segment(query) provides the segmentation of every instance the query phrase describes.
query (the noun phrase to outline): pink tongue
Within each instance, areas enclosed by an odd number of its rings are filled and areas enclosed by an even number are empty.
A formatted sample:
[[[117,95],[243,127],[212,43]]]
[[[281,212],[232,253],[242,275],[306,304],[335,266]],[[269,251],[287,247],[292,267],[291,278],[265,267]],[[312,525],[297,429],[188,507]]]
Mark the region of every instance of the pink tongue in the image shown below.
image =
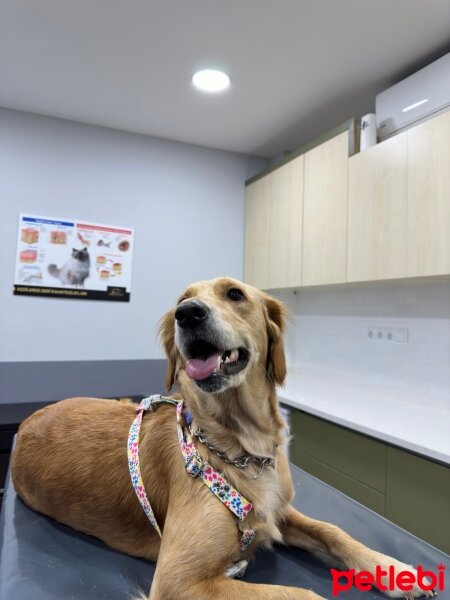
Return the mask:
[[[196,359],[191,359],[187,360],[186,365],[186,372],[188,376],[192,379],[197,380],[201,380],[206,378],[212,374],[216,368],[218,359],[221,353],[216,353],[209,356],[206,360]]]

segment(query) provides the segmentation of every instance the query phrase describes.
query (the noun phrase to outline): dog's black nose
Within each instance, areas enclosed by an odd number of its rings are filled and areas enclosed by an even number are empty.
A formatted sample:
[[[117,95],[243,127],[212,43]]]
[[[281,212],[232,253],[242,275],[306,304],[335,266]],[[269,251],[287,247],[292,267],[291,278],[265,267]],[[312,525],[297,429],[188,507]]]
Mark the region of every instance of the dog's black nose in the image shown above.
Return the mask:
[[[193,328],[198,326],[208,318],[209,312],[209,308],[202,302],[195,300],[185,301],[180,304],[176,310],[175,317],[179,326],[183,328]]]

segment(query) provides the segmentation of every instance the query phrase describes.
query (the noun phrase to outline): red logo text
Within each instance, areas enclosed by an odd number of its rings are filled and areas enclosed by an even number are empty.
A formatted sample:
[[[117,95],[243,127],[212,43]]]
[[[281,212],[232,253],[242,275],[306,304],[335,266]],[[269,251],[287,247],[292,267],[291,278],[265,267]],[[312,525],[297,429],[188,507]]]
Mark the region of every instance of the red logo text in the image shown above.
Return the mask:
[[[393,566],[389,566],[388,571],[377,565],[374,573],[367,571],[362,571],[355,573],[354,569],[344,571],[340,571],[335,569],[330,569],[332,577],[332,593],[335,598],[339,593],[350,589],[353,585],[358,589],[362,591],[370,591],[375,586],[382,591],[392,591],[396,589],[403,591],[411,591],[416,584],[423,591],[437,590],[444,591],[445,565],[439,565],[437,569],[437,573],[428,570],[424,570],[420,564],[417,568],[417,575],[409,571],[399,571],[396,573]]]

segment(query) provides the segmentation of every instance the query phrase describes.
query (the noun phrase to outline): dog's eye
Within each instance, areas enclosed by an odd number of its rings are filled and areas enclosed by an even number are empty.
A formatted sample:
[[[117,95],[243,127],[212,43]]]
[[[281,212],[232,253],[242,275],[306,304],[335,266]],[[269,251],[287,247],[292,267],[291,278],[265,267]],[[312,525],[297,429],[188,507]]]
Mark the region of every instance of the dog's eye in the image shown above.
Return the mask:
[[[227,294],[227,298],[228,298],[233,301],[240,301],[245,300],[245,296],[241,290],[237,288],[232,288],[228,290]]]

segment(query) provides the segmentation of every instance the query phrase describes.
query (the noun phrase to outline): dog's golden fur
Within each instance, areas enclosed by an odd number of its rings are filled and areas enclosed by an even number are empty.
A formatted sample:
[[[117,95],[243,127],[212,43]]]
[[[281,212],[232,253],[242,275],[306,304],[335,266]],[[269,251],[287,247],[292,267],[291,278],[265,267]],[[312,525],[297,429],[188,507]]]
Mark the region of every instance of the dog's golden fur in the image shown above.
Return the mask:
[[[239,558],[237,520],[200,481],[186,474],[177,439],[174,406],[164,405],[144,417],[141,430],[140,456],[143,479],[158,522],[164,528],[161,540],[150,525],[131,486],[127,463],[126,438],[136,410],[132,402],[74,397],[37,411],[21,425],[12,461],[13,481],[18,494],[28,506],[76,529],[99,538],[111,546],[129,554],[158,561],[149,598],[153,600],[214,600],[287,599],[310,600],[319,598],[313,591],[289,587],[255,584],[224,577],[225,569]],[[246,454],[275,458],[275,467],[266,468],[258,479],[249,479],[259,471],[256,465],[244,471],[227,464],[203,445],[197,444],[202,457],[219,470],[254,506],[245,523],[257,531],[251,552],[259,545],[280,542],[304,548],[348,568],[374,571],[376,565],[393,565],[399,570],[411,569],[402,563],[373,551],[353,539],[336,526],[308,518],[292,508],[293,487],[283,447],[285,426],[277,404],[275,385],[283,383],[286,373],[283,340],[285,309],[281,303],[256,289],[227,277],[191,285],[178,301],[199,300],[211,310],[215,325],[225,338],[237,340],[250,351],[248,365],[215,392],[207,392],[186,374],[186,357],[176,324],[175,309],[168,312],[161,321],[160,333],[168,359],[167,388],[176,383],[193,417],[193,427],[200,427],[231,459]],[[237,288],[245,294],[244,300],[237,302],[228,297],[229,288]]]

